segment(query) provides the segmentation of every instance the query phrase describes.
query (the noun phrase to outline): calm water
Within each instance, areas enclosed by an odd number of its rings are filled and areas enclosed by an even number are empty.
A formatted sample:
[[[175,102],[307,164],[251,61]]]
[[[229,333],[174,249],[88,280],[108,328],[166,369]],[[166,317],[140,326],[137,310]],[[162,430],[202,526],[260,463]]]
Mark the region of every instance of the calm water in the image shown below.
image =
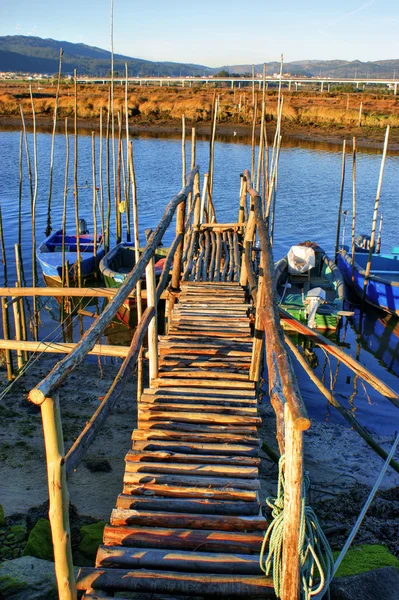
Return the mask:
[[[299,147],[283,147],[280,159],[274,248],[275,260],[284,255],[290,245],[308,239],[318,242],[331,255],[334,247],[341,172],[341,155],[338,146]],[[134,155],[139,203],[140,230],[157,225],[167,203],[181,188],[181,143],[179,139],[136,138],[134,142]],[[399,392],[399,330],[380,322],[381,314],[368,314],[364,326],[365,335],[359,336],[359,316],[344,321],[339,337],[349,352],[384,380],[390,386]],[[355,411],[363,425],[377,432],[391,434],[398,429],[398,410],[368,387],[353,381],[352,373],[342,366],[337,369],[333,358],[329,364],[322,352],[316,349],[313,357],[317,371],[329,387],[332,378],[337,397]],[[241,172],[251,164],[251,151],[248,145],[234,139],[234,143],[220,140],[215,149],[214,203],[219,221],[234,221],[236,216]],[[13,245],[17,241],[19,133],[12,131],[0,132],[0,195],[8,263],[8,283],[14,285]],[[358,216],[357,233],[369,232],[380,167],[380,154],[358,152]],[[386,163],[380,210],[384,217],[382,250],[389,251],[398,241],[398,200],[399,156],[389,156]],[[42,133],[37,136],[38,168],[37,227],[36,234],[38,242],[44,237],[47,215],[48,181],[51,135]],[[91,139],[88,135],[79,138],[79,194],[80,216],[86,219],[92,231]],[[65,166],[65,137],[60,135],[56,137],[52,210],[52,226],[59,229],[61,222]],[[23,215],[23,254],[27,283],[30,283],[31,261],[31,224],[29,187],[24,157]],[[341,418],[329,411],[324,400],[298,369],[301,388],[311,416],[337,421]],[[57,339],[58,305],[50,300],[42,312],[43,334]],[[68,201],[68,223],[74,228],[73,168],[73,137],[70,141],[70,169]],[[203,174],[207,171],[209,145],[207,141],[198,141],[197,160]],[[351,164],[349,155],[343,209],[351,211]],[[123,338],[128,339],[128,333],[116,326],[107,333],[108,341],[115,343]],[[86,319],[73,332],[77,340],[81,331],[91,320]],[[29,145],[33,161],[33,136],[29,133]],[[350,215],[346,229],[346,240],[350,240]],[[174,233],[171,229],[166,235],[166,242],[171,241]],[[0,272],[0,285],[5,282]],[[99,152],[97,140],[96,153],[98,161]]]

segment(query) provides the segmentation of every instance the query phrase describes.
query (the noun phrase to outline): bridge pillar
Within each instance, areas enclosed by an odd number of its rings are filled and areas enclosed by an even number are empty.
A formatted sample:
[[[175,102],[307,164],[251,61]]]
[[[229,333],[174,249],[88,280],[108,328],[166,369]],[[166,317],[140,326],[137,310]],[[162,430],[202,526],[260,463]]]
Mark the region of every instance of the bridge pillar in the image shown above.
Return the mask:
[[[291,91],[291,84],[292,84],[291,80],[289,80],[288,85],[288,91]]]
[[[394,95],[397,95],[398,83],[395,83],[394,86]]]
[[[295,85],[295,90],[297,93],[298,89],[298,83],[296,80]]]
[[[231,84],[231,89],[235,88],[234,87],[234,82],[232,79]]]
[[[356,81],[356,89],[359,89],[359,81]]]
[[[184,80],[182,80],[182,88],[184,88]]]
[[[322,94],[324,87],[324,83],[325,82],[321,81],[321,87],[320,91]]]

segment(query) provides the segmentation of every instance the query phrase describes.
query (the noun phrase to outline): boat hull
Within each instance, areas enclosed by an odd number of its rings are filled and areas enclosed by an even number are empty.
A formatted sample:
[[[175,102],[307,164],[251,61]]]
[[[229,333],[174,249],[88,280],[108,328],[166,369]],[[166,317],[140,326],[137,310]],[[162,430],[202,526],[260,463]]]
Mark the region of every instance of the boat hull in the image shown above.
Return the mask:
[[[399,316],[399,281],[386,278],[371,272],[366,287],[365,299],[367,303],[388,313]],[[362,299],[365,280],[365,271],[362,265],[356,262],[364,257],[363,262],[366,262],[367,256],[362,254],[360,258],[356,252],[355,259],[354,277],[352,281],[352,259],[345,250],[341,250],[338,254],[337,262],[347,285],[351,287],[358,297]],[[373,267],[378,260],[377,266],[383,266],[382,260],[390,260],[383,255],[374,255],[372,262]],[[399,275],[399,261],[396,257],[391,259],[398,263],[398,272],[391,270],[392,276],[396,274]]]

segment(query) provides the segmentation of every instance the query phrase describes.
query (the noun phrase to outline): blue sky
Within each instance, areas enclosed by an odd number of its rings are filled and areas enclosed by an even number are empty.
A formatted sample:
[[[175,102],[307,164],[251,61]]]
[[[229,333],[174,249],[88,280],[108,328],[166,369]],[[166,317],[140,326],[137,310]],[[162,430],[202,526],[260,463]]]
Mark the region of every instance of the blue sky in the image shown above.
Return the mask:
[[[329,2],[322,0],[287,0],[280,2],[265,0],[253,0],[246,2],[235,0],[202,0],[198,1],[166,0],[114,0],[114,49],[116,53],[152,60],[167,60],[217,66],[232,64],[250,64],[279,59],[282,52],[286,61],[306,59],[322,59],[371,60],[399,58],[399,2],[395,0],[336,0]],[[0,35],[23,34],[84,43],[110,50],[110,0],[0,0]]]

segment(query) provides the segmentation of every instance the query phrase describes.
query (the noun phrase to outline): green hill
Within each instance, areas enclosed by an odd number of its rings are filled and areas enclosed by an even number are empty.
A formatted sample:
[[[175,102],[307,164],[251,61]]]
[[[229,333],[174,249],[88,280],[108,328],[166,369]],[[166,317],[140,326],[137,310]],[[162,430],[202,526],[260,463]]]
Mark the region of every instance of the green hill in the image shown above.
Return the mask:
[[[54,74],[58,72],[59,50],[63,48],[63,74],[73,74],[75,67],[80,75],[105,76],[110,73],[111,55],[109,51],[91,46],[30,36],[0,36],[0,71],[11,72],[39,73]],[[284,64],[284,71],[295,75],[324,77],[393,78],[395,73],[399,78],[399,59],[368,62],[337,60],[326,61],[316,60],[295,61]],[[222,70],[238,74],[250,73],[253,65],[230,65],[214,68],[188,63],[156,62],[115,54],[114,58],[115,72],[121,75],[125,73],[125,63],[128,63],[129,76],[199,76],[215,74]],[[268,62],[267,74],[279,73],[280,67],[278,62]],[[257,64],[255,68],[256,73],[262,73],[264,64]]]

